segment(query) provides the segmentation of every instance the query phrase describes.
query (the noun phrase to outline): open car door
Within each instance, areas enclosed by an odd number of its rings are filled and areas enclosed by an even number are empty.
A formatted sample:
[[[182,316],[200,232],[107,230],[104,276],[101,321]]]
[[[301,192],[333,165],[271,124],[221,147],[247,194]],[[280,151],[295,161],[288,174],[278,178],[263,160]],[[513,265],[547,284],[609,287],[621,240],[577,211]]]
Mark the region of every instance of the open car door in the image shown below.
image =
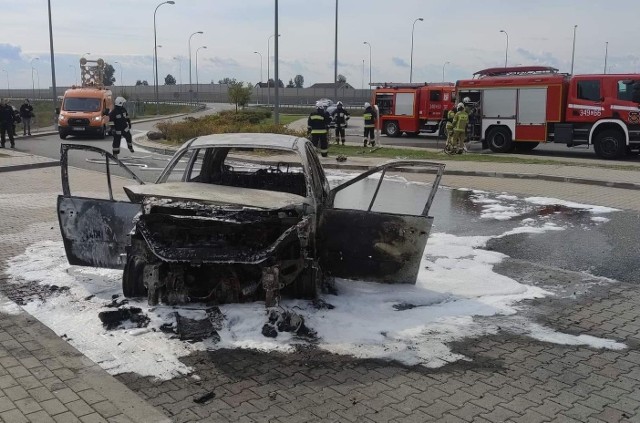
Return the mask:
[[[63,194],[58,196],[57,205],[58,218],[66,254],[70,264],[74,265],[111,268],[123,268],[126,254],[125,250],[129,235],[134,226],[134,218],[141,210],[141,204],[114,200],[110,162],[117,164],[123,173],[140,184],[144,183],[129,169],[110,153],[98,148],[84,145],[61,144],[61,169]],[[80,150],[79,155],[91,155],[99,159],[85,159],[94,163],[104,159],[108,192],[108,198],[91,198],[71,195],[69,183],[69,154],[70,150]]]
[[[319,229],[319,238],[323,271],[330,276],[388,283],[400,283],[415,284],[424,249],[430,232],[433,218],[428,214],[444,170],[444,164],[416,161],[399,161],[385,164],[370,170],[334,188],[330,194],[327,207],[322,212]],[[395,177],[385,179],[389,172],[416,172],[417,168],[422,168],[424,172],[434,175],[431,185],[405,182]]]

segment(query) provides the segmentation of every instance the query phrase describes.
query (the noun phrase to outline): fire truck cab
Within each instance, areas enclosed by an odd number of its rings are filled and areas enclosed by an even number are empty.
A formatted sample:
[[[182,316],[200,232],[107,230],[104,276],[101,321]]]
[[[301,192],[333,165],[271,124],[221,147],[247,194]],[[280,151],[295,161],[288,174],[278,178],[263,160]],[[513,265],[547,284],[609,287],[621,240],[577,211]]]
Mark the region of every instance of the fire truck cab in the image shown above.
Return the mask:
[[[556,68],[537,66],[486,69],[475,73],[473,79],[458,81],[456,85],[458,98],[469,98],[470,124],[468,128],[469,139],[483,141],[493,152],[530,151],[540,143],[552,142],[565,144],[569,147],[581,145],[593,146],[596,154],[604,159],[616,159],[640,150],[640,75],[570,75],[558,73]]]
[[[377,105],[379,110],[379,124],[383,134],[393,137],[400,137],[403,132],[412,137],[422,133],[432,134],[439,133],[443,130],[446,113],[454,107],[454,98],[455,86],[451,83],[422,83],[418,84],[400,83],[375,83],[370,85],[377,87],[374,92],[373,104]]]

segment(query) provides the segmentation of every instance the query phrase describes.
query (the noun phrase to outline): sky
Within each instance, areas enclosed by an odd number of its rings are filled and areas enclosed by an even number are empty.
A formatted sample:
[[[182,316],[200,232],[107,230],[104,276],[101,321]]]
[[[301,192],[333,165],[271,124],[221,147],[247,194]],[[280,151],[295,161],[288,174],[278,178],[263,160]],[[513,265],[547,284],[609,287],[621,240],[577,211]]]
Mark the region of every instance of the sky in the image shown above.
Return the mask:
[[[413,81],[441,82],[444,68],[446,81],[470,78],[475,70],[504,65],[507,36],[500,29],[508,33],[508,64],[549,65],[570,72],[574,25],[578,25],[576,32],[575,73],[601,73],[604,69],[605,45],[608,41],[608,67],[611,73],[640,72],[640,50],[637,45],[640,4],[637,0],[622,0],[612,7],[610,2],[591,0],[474,0],[443,1],[421,0],[339,0],[338,71],[357,89],[369,83],[369,42],[371,47],[371,73],[373,82],[408,82],[410,72],[412,27],[414,36]],[[189,37],[195,31],[204,31],[191,38],[192,80],[195,84],[195,53],[200,46],[207,46],[198,51],[198,81],[206,83],[228,77],[254,83],[267,79],[268,38],[274,33],[274,0],[176,0],[174,5],[164,4],[157,9],[156,22],[160,81],[170,72],[179,82],[189,83]],[[99,13],[93,12],[85,0],[51,0],[57,86],[68,86],[79,79],[79,60],[83,55],[92,60],[102,58],[116,68],[116,84],[132,85],[138,78],[153,81],[154,11],[160,0],[111,0],[95,8]],[[316,82],[331,82],[333,78],[335,0],[279,0],[279,76],[285,83],[299,73],[304,76],[306,86]],[[49,87],[52,80],[46,0],[22,0],[18,2],[4,2],[0,19],[0,89],[14,88]],[[269,74],[273,77],[274,36],[271,40]]]
[[[309,301],[283,299],[280,309],[294,311],[304,318],[306,326],[316,332],[317,338],[310,341],[280,331],[275,339],[264,337],[261,330],[268,317],[263,302],[221,305],[220,309],[224,317],[219,328],[220,341],[185,342],[160,330],[162,325],[175,326],[175,312],[192,319],[203,320],[208,305],[190,304],[186,306],[149,306],[145,299],[130,299],[128,306],[139,307],[150,320],[148,327],[139,328],[130,321],[124,321],[117,330],[105,330],[98,317],[100,312],[114,309],[107,306],[115,296],[121,298],[121,271],[68,265],[62,243],[58,241],[39,242],[28,247],[25,252],[11,259],[7,270],[11,283],[56,284],[61,290],[44,301],[33,298],[21,307],[59,335],[65,334],[68,342],[111,374],[131,372],[164,380],[194,372],[180,358],[195,351],[220,348],[291,352],[298,346],[312,346],[332,353],[361,358],[393,360],[406,364],[437,368],[460,360],[467,361],[472,359],[452,351],[451,342],[487,335],[506,333],[529,337],[546,342],[620,350],[628,346],[610,339],[564,333],[538,323],[521,312],[521,300],[546,297],[572,298],[576,292],[586,292],[593,284],[616,283],[584,272],[571,290],[563,286],[556,289],[539,281],[525,284],[496,272],[493,267],[509,258],[503,254],[486,248],[488,240],[519,234],[534,237],[545,232],[567,230],[567,223],[556,215],[532,212],[541,206],[558,205],[585,212],[587,220],[580,222],[581,230],[590,230],[608,221],[615,209],[576,203],[545,197],[520,198],[513,195],[473,191],[469,199],[477,206],[479,221],[494,220],[511,223],[508,231],[493,235],[458,235],[434,230],[429,236],[416,284],[380,284],[363,281],[336,280],[337,295],[322,294],[320,298],[335,308],[327,309],[313,307]],[[0,312],[15,314],[21,311],[19,306],[0,295]],[[34,205],[51,199],[32,194],[21,194]],[[30,238],[43,230],[38,223],[19,236]],[[353,175],[329,175],[331,182],[340,183]],[[56,222],[42,222],[43,227],[55,226]],[[474,233],[486,231],[479,223]],[[14,196],[0,201],[16,201]]]

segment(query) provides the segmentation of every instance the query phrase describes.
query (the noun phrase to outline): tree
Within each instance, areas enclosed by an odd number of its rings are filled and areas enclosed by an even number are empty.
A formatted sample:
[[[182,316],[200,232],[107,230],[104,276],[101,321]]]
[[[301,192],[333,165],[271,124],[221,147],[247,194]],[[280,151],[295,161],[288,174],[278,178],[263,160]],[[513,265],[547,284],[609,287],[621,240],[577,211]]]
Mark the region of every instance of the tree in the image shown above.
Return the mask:
[[[287,88],[295,88],[295,85],[293,79],[290,79],[286,87]]]
[[[304,77],[301,75],[299,74],[294,77],[294,83],[296,88],[303,88],[304,82]]]
[[[165,78],[165,85],[176,85],[176,81],[175,77],[174,77],[170,74],[168,74]]]
[[[105,63],[103,80],[103,84],[106,86],[111,86],[115,83],[116,79],[114,75],[115,74],[115,70],[113,66],[111,64]]]
[[[275,80],[272,78],[271,77],[268,81],[268,87],[275,87]],[[284,88],[284,85],[281,79],[278,80],[278,85],[280,88]]]
[[[236,113],[238,110],[238,106],[245,107],[249,102],[252,91],[252,87],[248,82],[245,87],[244,82],[233,82],[229,84],[228,95],[230,103],[235,104]]]
[[[138,86],[147,86],[149,85],[147,81],[145,80],[137,80],[135,85]]]
[[[338,76],[338,81],[339,83],[343,83],[343,84],[347,82],[347,78],[344,75],[340,74]]]
[[[218,84],[224,84],[229,85],[236,84],[237,82],[235,78],[232,78],[226,77],[218,81]]]

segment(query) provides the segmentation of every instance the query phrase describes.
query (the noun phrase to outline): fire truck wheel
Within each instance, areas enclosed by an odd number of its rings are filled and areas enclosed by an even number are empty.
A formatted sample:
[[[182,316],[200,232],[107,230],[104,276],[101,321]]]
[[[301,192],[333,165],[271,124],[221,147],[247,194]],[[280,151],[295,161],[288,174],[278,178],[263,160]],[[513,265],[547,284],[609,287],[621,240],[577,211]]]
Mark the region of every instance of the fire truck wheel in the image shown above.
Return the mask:
[[[505,127],[497,126],[499,127],[495,127],[488,132],[487,139],[488,144],[490,149],[494,152],[501,153],[505,153],[509,152],[513,150],[514,146],[511,133],[509,129]]]
[[[595,138],[594,143],[594,149],[597,156],[604,159],[617,159],[623,157],[626,152],[626,146],[624,136],[620,131],[613,129],[602,130]]]
[[[385,125],[385,131],[388,136],[393,137],[397,137],[401,136],[402,132],[400,131],[398,123],[394,121],[387,121]]]

